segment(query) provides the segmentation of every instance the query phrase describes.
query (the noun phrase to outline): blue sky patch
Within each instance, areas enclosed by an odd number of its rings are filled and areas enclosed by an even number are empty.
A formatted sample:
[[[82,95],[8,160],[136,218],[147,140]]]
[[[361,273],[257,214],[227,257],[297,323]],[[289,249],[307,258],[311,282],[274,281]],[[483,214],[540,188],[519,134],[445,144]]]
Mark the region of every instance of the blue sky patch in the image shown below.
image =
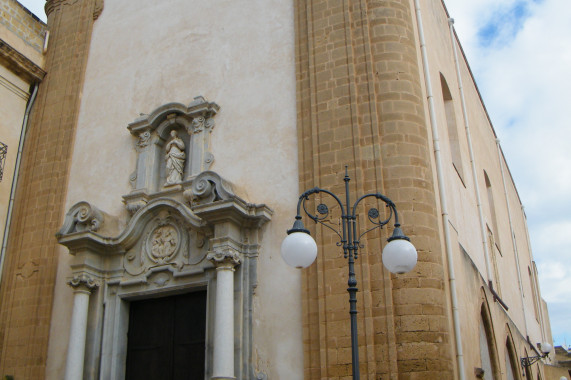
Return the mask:
[[[495,44],[504,44],[514,39],[517,34],[522,28],[526,19],[530,16],[530,12],[529,7],[530,3],[538,3],[543,0],[517,0],[510,5],[498,9],[497,13],[479,28],[477,35],[480,46],[485,47],[489,47]]]

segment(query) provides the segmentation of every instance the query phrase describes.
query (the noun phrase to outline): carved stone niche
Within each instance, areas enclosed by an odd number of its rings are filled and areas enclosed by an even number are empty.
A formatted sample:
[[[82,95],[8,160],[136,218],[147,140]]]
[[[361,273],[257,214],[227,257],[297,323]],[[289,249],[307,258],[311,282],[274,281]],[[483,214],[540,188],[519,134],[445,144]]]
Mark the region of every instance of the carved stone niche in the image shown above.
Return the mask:
[[[210,135],[214,126],[214,117],[220,108],[217,104],[210,102],[199,96],[187,106],[179,103],[169,103],[158,108],[148,115],[143,115],[127,126],[132,135],[138,138],[135,147],[137,154],[137,167],[130,177],[130,181],[133,188],[132,192],[124,197],[128,210],[134,212],[151,199],[165,195],[170,196],[180,195],[191,186],[192,180],[199,174],[208,170],[215,159],[210,151]]]

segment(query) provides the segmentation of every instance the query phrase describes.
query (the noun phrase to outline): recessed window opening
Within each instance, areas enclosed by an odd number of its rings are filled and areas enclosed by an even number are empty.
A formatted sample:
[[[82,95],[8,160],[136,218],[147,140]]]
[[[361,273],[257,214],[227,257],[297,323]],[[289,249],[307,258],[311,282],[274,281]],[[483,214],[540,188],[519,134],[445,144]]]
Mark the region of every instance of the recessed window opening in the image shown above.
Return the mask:
[[[518,362],[513,346],[510,341],[509,336],[506,340],[505,355],[505,360],[507,380],[514,380],[519,377],[518,374],[518,368],[516,363]]]
[[[528,265],[528,270],[531,289],[532,290],[533,304],[535,316],[536,319],[539,323],[539,312],[538,299],[538,295],[535,278],[530,267]]]
[[[7,151],[8,146],[5,144],[1,142],[0,143],[0,181],[2,181],[5,163],[6,159]]]
[[[452,161],[454,167],[463,183],[464,182],[463,177],[464,177],[463,168],[461,157],[458,129],[454,104],[450,90],[445,79],[441,73],[440,75],[442,91],[447,127],[448,136]]]
[[[496,346],[494,342],[492,326],[484,305],[482,305],[480,318],[479,333],[480,337],[479,341],[480,345],[481,367],[484,371],[483,378],[485,380],[493,380],[499,378],[498,364],[497,357]]]
[[[498,226],[493,191],[490,179],[486,171],[484,171],[484,175],[487,193],[488,204],[491,217],[492,231],[493,233],[494,243],[497,248],[499,253],[501,254]]]

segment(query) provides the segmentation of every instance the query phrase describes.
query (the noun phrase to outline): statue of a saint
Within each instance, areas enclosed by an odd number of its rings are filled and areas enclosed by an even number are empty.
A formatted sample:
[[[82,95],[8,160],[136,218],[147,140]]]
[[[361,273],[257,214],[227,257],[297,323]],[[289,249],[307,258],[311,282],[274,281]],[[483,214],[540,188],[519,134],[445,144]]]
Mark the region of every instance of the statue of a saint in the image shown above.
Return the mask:
[[[171,138],[166,145],[166,153],[165,157],[166,163],[166,181],[165,186],[176,184],[182,181],[185,160],[186,156],[184,151],[186,146],[180,137],[179,138],[176,130],[172,130],[170,134]]]

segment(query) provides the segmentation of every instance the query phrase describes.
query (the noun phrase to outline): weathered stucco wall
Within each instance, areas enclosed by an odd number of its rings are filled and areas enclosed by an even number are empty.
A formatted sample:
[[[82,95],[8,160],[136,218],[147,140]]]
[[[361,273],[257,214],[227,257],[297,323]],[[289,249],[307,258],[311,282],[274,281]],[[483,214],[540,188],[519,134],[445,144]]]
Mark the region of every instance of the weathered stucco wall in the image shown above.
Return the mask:
[[[287,267],[280,257],[279,246],[293,220],[298,192],[295,120],[295,84],[292,3],[277,0],[242,3],[226,1],[197,1],[179,0],[166,2],[106,0],[103,11],[94,25],[75,141],[65,210],[83,199],[126,223],[128,215],[121,197],[131,191],[129,178],[136,165],[135,139],[125,127],[142,113],[148,114],[165,103],[176,102],[187,104],[200,95],[220,106],[221,110],[215,118],[216,125],[212,133],[211,150],[215,158],[211,169],[235,185],[236,193],[250,202],[267,204],[275,212],[272,221],[264,228],[258,271],[258,285],[254,302],[254,359],[258,368],[272,378],[302,378],[301,311],[299,272]],[[49,353],[48,378],[61,378],[64,367],[68,335],[68,323],[71,313],[71,289],[64,283],[69,274],[69,254],[62,246],[54,301],[58,306],[54,311]]]
[[[0,68],[0,97],[2,101],[0,104],[0,127],[1,133],[0,142],[7,145],[7,153],[4,162],[2,181],[0,183],[0,240],[3,237],[11,190],[18,147],[28,95],[28,84],[1,65]]]
[[[29,75],[25,72],[14,72],[15,64],[11,60],[15,58],[24,58],[30,60],[33,65],[42,67],[44,58],[42,53],[43,41],[46,25],[39,20],[17,2],[13,0],[1,0],[0,5],[0,40],[3,50],[0,60],[0,107],[0,141],[8,146],[8,152],[5,159],[2,181],[0,183],[0,240],[3,236],[9,201],[22,125],[27,102],[30,95],[30,84]],[[9,53],[13,49],[14,53]]]

